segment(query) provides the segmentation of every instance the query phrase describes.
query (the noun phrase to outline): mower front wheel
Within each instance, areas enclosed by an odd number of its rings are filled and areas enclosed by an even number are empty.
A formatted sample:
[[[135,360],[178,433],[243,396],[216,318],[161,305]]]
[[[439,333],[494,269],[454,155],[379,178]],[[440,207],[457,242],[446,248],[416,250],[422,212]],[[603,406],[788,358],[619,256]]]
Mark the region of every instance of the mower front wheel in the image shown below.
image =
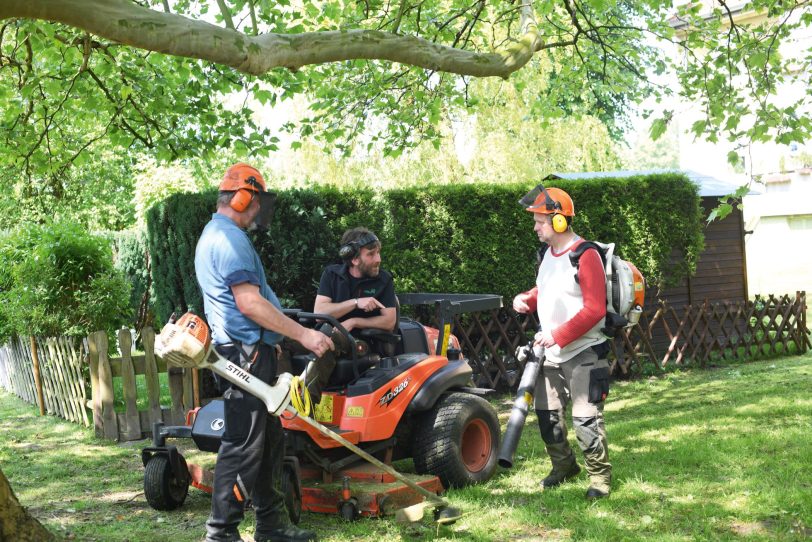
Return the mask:
[[[493,407],[483,398],[465,393],[453,393],[441,398],[432,410],[424,414],[418,422],[417,438],[414,443],[414,462],[417,473],[429,473],[437,475],[445,487],[461,487],[486,481],[491,478],[496,468],[500,436],[500,428],[497,415]]]
[[[179,463],[184,472],[174,473],[169,458],[163,454],[156,454],[151,457],[145,466],[144,485],[145,496],[149,505],[156,510],[173,510],[179,508],[183,503],[187,495],[190,482],[186,463],[182,456],[179,456]]]

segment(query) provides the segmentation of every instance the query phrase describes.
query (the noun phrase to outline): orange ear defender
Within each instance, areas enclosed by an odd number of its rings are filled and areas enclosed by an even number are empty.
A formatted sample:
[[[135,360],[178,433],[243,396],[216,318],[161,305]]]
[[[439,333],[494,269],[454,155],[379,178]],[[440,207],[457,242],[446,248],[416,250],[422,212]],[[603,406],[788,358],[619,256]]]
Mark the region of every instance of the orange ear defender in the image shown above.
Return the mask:
[[[244,212],[250,205],[254,198],[255,191],[244,189],[240,189],[235,194],[230,203],[231,208],[238,212]]]
[[[230,207],[238,212],[243,212],[248,209],[253,200],[255,195],[266,190],[266,185],[264,179],[259,171],[254,167],[244,163],[236,163],[227,170],[218,190],[222,192],[236,191],[230,203]]]
[[[518,201],[529,212],[544,214],[551,214],[551,224],[554,231],[558,233],[562,233],[566,232],[569,226],[570,220],[575,214],[574,209],[574,205],[570,196],[563,190],[556,188],[545,189],[544,185],[539,184]]]

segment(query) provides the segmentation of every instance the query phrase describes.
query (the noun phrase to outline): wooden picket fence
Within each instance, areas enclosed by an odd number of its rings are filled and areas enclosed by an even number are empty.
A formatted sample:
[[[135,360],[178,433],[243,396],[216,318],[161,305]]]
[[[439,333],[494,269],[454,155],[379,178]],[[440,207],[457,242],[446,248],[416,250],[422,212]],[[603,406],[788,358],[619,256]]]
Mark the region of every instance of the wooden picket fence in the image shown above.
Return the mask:
[[[48,413],[89,427],[90,419],[86,410],[87,398],[87,389],[83,372],[83,354],[80,342],[67,337],[51,338],[19,338],[0,348],[0,386],[28,402],[39,406],[41,414]]]
[[[152,427],[155,422],[162,422],[168,425],[179,425],[184,423],[187,410],[199,405],[197,390],[197,369],[167,368],[165,362],[154,355],[155,334],[152,328],[146,327],[140,332],[145,353],[137,356],[132,355],[132,339],[129,330],[123,329],[118,332],[118,346],[122,356],[109,358],[107,333],[101,331],[93,333],[86,340],[92,397],[93,421],[97,436],[121,441],[141,439],[152,434]],[[168,385],[171,407],[162,407],[161,402],[160,373],[168,373]],[[146,408],[140,411],[137,406],[138,396],[137,375],[143,375],[146,394]],[[116,412],[113,380],[120,377],[124,412]]]
[[[155,332],[147,326],[141,333],[145,354],[133,355],[131,332],[123,328],[118,333],[118,349],[122,356],[108,357],[108,337],[104,331],[94,332],[84,340],[73,339],[69,337],[17,339],[0,348],[0,386],[27,402],[39,406],[41,414],[48,413],[85,426],[94,425],[96,436],[119,441],[140,439],[151,435],[153,423],[158,421],[168,424],[184,424],[187,410],[199,405],[197,393],[197,371],[166,367],[165,363],[153,354]],[[161,374],[168,372],[167,377],[170,406],[161,406]],[[146,408],[138,409],[140,387],[140,401]],[[143,385],[138,385],[139,376],[143,376]],[[116,403],[124,406],[116,409]]]

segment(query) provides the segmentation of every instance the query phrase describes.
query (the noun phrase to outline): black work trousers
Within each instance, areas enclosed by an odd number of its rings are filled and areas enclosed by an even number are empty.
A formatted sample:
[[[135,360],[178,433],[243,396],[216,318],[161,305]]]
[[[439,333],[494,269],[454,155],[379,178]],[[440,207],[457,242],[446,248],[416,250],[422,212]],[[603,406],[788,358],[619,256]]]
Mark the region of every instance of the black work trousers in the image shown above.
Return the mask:
[[[288,526],[290,522],[280,487],[284,454],[284,436],[280,420],[276,417],[269,415],[263,401],[233,385],[223,382],[225,426],[215,468],[211,513],[207,523],[207,542],[230,542],[240,540],[238,527],[243,517],[246,503],[250,500],[255,511],[256,521],[256,536],[273,529]],[[276,355],[274,347],[261,343],[252,363],[240,354],[239,347],[232,345],[216,346],[218,352],[230,361],[241,366],[266,383],[271,383],[276,375]]]

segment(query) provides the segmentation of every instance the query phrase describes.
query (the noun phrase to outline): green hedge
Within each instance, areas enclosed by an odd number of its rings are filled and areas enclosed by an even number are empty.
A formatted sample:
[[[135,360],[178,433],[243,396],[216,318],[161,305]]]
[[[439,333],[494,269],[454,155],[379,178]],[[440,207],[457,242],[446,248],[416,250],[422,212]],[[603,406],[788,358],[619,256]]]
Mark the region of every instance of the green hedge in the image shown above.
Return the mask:
[[[149,268],[151,264],[148,258],[146,231],[142,229],[133,229],[110,233],[113,250],[114,267],[121,272],[126,280],[132,286],[129,301],[130,311],[134,318],[129,327],[139,328],[143,326],[144,322],[140,322],[137,318],[148,319],[145,315],[138,314],[144,296],[150,286],[150,275]]]
[[[502,185],[480,184],[415,187],[378,192],[367,189],[342,190],[326,187],[281,191],[270,232],[254,237],[271,285],[286,305],[311,309],[322,267],[335,260],[339,236],[347,228],[363,224],[377,233],[382,241],[384,266],[394,274],[397,291],[411,291],[501,294],[507,299],[533,285],[537,241],[531,217],[516,201],[536,183]],[[546,183],[571,193],[576,207],[575,231],[585,238],[617,243],[620,255],[634,262],[651,283],[671,284],[695,269],[697,255],[703,249],[702,216],[696,187],[682,174],[663,174],[619,179],[606,178],[574,181],[557,180]],[[177,194],[151,208],[147,216],[149,248],[151,252],[156,314],[162,322],[174,311],[203,310],[194,274],[194,247],[215,206],[216,190],[200,194]],[[673,253],[678,255],[676,265],[671,262]]]

